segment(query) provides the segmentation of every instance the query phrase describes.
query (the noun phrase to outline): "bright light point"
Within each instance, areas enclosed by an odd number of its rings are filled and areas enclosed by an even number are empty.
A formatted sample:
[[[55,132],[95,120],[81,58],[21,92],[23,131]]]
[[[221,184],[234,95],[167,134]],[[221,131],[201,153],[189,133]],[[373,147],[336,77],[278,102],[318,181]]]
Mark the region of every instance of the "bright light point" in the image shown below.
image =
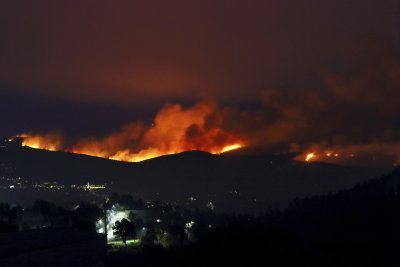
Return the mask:
[[[311,153],[307,154],[305,161],[306,160],[308,162],[312,160],[314,157],[315,159],[315,154],[314,153]]]
[[[196,223],[193,221],[191,221],[185,224],[185,228],[189,229],[193,227],[192,226]]]

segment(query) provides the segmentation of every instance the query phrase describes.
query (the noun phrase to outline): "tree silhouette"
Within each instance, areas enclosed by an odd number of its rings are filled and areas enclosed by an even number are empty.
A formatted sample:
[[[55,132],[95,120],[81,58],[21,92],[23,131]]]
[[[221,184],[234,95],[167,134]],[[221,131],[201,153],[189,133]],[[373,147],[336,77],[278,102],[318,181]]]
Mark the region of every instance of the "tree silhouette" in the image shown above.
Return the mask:
[[[136,235],[136,231],[135,227],[133,223],[124,218],[120,221],[117,221],[113,227],[114,233],[113,231],[114,235],[115,235],[121,238],[126,248],[126,242],[128,237],[130,236],[134,237]]]
[[[73,213],[72,219],[73,227],[80,230],[89,231],[96,231],[96,222],[103,217],[103,212],[101,208],[100,208],[95,204],[93,204],[85,202],[81,202],[78,207]]]
[[[142,219],[136,214],[132,212],[130,212],[128,218],[129,222],[130,221],[134,224],[135,228],[135,229],[139,229],[143,227],[144,225],[144,223]]]

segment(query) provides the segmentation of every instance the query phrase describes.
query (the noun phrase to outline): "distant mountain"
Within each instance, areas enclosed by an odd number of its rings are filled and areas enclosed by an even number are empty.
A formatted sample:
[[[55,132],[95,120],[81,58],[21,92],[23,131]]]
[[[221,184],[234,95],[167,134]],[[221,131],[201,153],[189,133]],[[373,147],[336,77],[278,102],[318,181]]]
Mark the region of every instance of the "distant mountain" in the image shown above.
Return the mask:
[[[199,151],[193,151],[156,158],[137,163],[121,162],[100,158],[63,152],[53,152],[22,147],[15,148],[0,148],[0,177],[20,177],[34,181],[56,181],[64,185],[94,183],[108,183],[112,190],[121,193],[130,193],[135,197],[153,200],[158,199],[179,204],[202,208],[214,208],[221,211],[242,211],[253,212],[265,210],[269,208],[284,207],[295,198],[328,193],[352,187],[356,184],[379,176],[384,170],[375,168],[363,167],[348,167],[316,162],[308,163],[295,161],[291,159],[290,155],[246,155],[231,153],[216,155]]]

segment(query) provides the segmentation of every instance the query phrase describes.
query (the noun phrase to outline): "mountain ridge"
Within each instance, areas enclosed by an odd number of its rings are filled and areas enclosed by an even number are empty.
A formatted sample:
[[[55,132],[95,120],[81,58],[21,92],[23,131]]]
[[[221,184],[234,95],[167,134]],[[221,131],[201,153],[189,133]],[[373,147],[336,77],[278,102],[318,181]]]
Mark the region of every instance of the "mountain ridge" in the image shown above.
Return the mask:
[[[173,203],[188,204],[205,208],[210,202],[222,211],[263,210],[268,208],[285,207],[293,198],[333,192],[351,187],[356,184],[379,176],[384,170],[375,168],[342,166],[318,162],[301,162],[293,160],[289,155],[244,155],[232,153],[216,155],[200,151],[189,151],[160,157],[136,163],[115,161],[106,159],[64,152],[54,152],[23,147],[0,149],[0,176],[17,177],[24,177],[32,181],[56,181],[65,185],[93,183],[106,183],[113,186],[109,189],[119,193],[129,193],[138,198],[153,200],[158,199]]]

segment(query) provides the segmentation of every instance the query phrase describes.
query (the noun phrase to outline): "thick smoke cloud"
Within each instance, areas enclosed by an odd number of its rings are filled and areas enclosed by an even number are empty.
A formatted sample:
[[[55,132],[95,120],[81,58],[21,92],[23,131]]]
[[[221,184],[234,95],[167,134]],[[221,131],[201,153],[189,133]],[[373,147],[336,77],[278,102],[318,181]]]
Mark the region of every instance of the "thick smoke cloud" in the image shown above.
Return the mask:
[[[86,1],[23,1],[4,0],[0,9],[0,33],[3,40],[0,45],[0,86],[18,91],[90,101],[122,103],[141,105],[163,100],[167,102],[182,99],[195,101],[199,99],[212,97],[221,100],[255,100],[265,88],[279,88],[284,84],[304,90],[315,86],[319,71],[333,66],[346,73],[348,55],[365,53],[358,49],[358,44],[348,46],[352,39],[363,38],[363,45],[377,41],[388,42],[399,48],[400,40],[398,33],[400,3],[396,0],[366,0],[328,1],[312,0],[301,1],[281,0],[264,0],[242,1],[220,0],[185,1],[181,0],[123,1],[90,0]]]
[[[301,152],[297,159],[305,160],[307,153],[315,153],[313,160],[320,160],[332,162],[344,162],[357,159],[378,161],[379,163],[394,164],[400,159],[400,109],[397,102],[400,97],[400,61],[398,55],[383,45],[363,46],[361,42],[358,49],[363,51],[347,57],[349,70],[344,73],[326,70],[320,72],[321,84],[316,88],[307,88],[300,90],[293,90],[286,88],[273,88],[265,89],[260,98],[263,107],[253,110],[219,104],[215,101],[201,101],[189,108],[178,104],[167,104],[155,115],[152,126],[142,122],[128,123],[118,130],[102,138],[96,137],[71,140],[58,134],[33,135],[27,139],[33,146],[48,149],[59,149],[121,160],[136,161],[162,155],[190,150],[203,150],[218,154],[231,145],[239,145],[249,147],[263,147],[269,153],[296,151]]]
[[[0,43],[0,86],[17,90],[19,94],[30,93],[67,99],[78,99],[93,103],[101,102],[144,107],[162,102],[178,103],[164,106],[154,116],[154,126],[144,121],[125,122],[121,129],[112,129],[108,135],[94,133],[92,137],[79,139],[51,134],[39,135],[32,133],[37,143],[56,143],[51,146],[44,144],[49,149],[60,149],[126,160],[145,155],[157,155],[195,149],[200,149],[218,153],[228,146],[238,144],[248,147],[263,146],[269,152],[300,151],[299,159],[305,159],[305,154],[315,152],[315,159],[332,160],[356,158],[361,154],[368,154],[370,159],[384,154],[392,164],[399,160],[400,114],[400,70],[399,1],[358,0],[340,1],[250,1],[238,3],[226,0],[216,1],[173,1],[121,1],[118,5],[107,1],[50,1],[44,7],[28,0],[25,5],[15,1],[5,1],[0,11],[0,32],[5,41]],[[259,103],[249,108],[242,103]],[[331,159],[327,154],[339,156]],[[186,103],[198,103],[191,106]]]
[[[317,89],[307,89],[299,91],[277,90],[267,90],[263,98],[266,114],[274,114],[272,121],[265,123],[273,128],[265,127],[265,133],[261,133],[261,138],[266,138],[266,142],[295,142],[299,144],[303,151],[316,151],[323,155],[325,151],[332,151],[352,157],[358,154],[369,154],[374,160],[378,157],[383,155],[389,157],[393,163],[400,159],[399,141],[400,135],[399,121],[400,113],[398,102],[400,95],[400,55],[383,44],[372,44],[358,43],[354,54],[349,56],[346,60],[348,70],[344,73],[331,70],[321,71],[322,86]],[[273,133],[277,133],[278,139]]]

